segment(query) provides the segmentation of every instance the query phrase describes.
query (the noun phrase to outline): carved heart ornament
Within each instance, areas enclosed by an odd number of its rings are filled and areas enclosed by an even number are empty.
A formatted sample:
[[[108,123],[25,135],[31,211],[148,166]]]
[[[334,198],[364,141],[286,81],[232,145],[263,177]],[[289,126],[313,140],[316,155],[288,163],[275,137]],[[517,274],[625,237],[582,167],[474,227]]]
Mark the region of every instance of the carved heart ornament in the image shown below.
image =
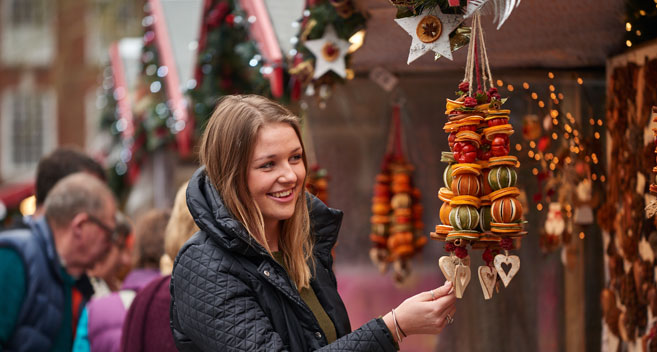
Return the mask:
[[[455,294],[458,299],[462,298],[464,292],[470,281],[471,277],[471,271],[469,267],[464,265],[457,265],[455,271],[455,278],[454,282]]]
[[[487,300],[492,298],[497,278],[497,272],[492,267],[488,266],[480,266],[478,269],[478,273],[479,279],[485,299]]]
[[[509,283],[517,273],[520,267],[520,261],[519,257],[514,255],[508,256],[501,254],[497,254],[494,259],[494,265],[505,287],[507,287]],[[502,264],[510,265],[510,268],[507,273],[502,266]]]
[[[454,256],[444,256],[439,259],[439,266],[441,270],[447,281],[451,281],[454,282],[454,277],[456,266],[458,263],[458,258]]]

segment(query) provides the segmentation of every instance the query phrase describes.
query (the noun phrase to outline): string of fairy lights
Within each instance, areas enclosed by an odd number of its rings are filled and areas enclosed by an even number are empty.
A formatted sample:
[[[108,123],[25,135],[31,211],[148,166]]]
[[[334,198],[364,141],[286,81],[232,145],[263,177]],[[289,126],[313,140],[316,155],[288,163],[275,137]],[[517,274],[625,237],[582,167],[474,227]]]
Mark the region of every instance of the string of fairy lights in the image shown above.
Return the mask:
[[[568,98],[557,89],[556,75],[552,72],[547,72],[549,83],[547,87],[548,96],[541,97],[538,92],[542,89],[532,89],[529,83],[525,81],[520,85],[521,91],[525,92],[540,111],[551,118],[552,131],[543,131],[540,137],[529,140],[523,147],[523,143],[516,143],[514,147],[518,153],[527,150],[527,157],[531,160],[540,164],[532,168],[532,175],[537,176],[542,172],[558,172],[560,167],[574,166],[577,161],[584,161],[592,171],[587,176],[591,181],[605,183],[607,179],[603,170],[595,170],[600,161],[599,156],[595,149],[584,144],[585,140],[590,139],[589,135],[582,134],[582,127],[574,114],[568,111],[564,113],[561,108],[564,100]],[[539,148],[540,139],[547,136],[553,141],[561,140],[567,147],[567,154],[560,153],[561,157],[552,152],[544,151]],[[593,130],[592,136],[595,141],[602,139],[601,131],[604,123],[602,119],[591,116],[587,120],[582,118],[582,123],[588,123]],[[510,93],[516,91],[516,86],[498,79],[495,84],[502,89],[506,89]],[[572,217],[573,207],[569,203],[562,206],[568,218]],[[540,201],[535,204],[535,209],[540,212],[544,210],[544,204]],[[573,82],[580,86],[584,85],[584,79],[577,76]],[[578,237],[584,240],[585,232],[580,232]]]
[[[636,44],[649,40],[654,37],[655,33],[654,23],[652,23],[651,18],[654,19],[657,15],[657,0],[653,0],[654,6],[647,1],[644,2],[640,1],[628,1],[626,4],[626,17],[625,26],[626,36],[625,45],[629,48]],[[647,30],[648,33],[643,33]]]

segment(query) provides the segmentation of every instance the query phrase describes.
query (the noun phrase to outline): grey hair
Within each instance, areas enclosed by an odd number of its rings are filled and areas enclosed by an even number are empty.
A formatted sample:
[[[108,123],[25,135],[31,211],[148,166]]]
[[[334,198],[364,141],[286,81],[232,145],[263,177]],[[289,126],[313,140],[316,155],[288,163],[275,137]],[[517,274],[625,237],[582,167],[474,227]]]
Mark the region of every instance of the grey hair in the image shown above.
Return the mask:
[[[78,172],[65,177],[57,183],[48,195],[44,202],[45,214],[46,218],[54,225],[64,227],[68,225],[77,214],[85,212],[98,217],[106,205],[105,202],[114,197],[109,189],[103,182],[93,175],[83,172]]]

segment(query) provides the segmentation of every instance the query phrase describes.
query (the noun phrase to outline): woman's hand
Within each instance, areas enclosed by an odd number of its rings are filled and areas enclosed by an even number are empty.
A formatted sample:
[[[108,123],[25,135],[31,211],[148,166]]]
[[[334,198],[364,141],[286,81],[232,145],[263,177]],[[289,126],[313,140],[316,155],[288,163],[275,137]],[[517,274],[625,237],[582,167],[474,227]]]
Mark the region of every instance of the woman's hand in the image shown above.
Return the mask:
[[[442,286],[433,290],[420,293],[407,299],[395,309],[395,313],[398,326],[408,336],[415,334],[437,334],[453,319],[456,309],[455,305],[456,299],[455,295],[452,289],[452,283],[448,281]],[[398,340],[394,319],[391,312],[382,317],[395,339]]]

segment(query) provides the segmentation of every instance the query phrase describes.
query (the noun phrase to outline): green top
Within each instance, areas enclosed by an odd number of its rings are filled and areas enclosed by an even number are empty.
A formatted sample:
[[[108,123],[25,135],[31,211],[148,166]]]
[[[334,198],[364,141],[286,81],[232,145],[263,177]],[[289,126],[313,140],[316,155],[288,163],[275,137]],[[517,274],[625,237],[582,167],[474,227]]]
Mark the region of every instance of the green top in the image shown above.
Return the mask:
[[[25,269],[20,255],[15,250],[8,248],[0,248],[0,288],[4,294],[0,306],[0,350],[2,350],[2,345],[6,345],[12,334],[19,315],[20,309],[22,305],[26,290],[25,283]]]
[[[311,288],[304,288],[299,292],[302,299],[310,309],[314,315],[324,333],[325,336],[329,344],[333,342],[337,339],[337,335],[334,324],[320,303],[313,289]],[[280,252],[272,252],[274,259],[287,270],[287,268],[283,259],[283,254]]]
[[[3,293],[0,305],[0,352],[3,346],[12,336],[20,312],[26,292],[25,271],[25,267],[21,257],[15,250],[8,248],[0,248],[0,289]],[[71,290],[74,283],[75,279],[68,274],[63,267],[60,267],[61,272],[64,283],[64,298],[63,317],[59,332],[55,337],[51,351],[58,352],[70,352],[72,348],[72,295]]]

